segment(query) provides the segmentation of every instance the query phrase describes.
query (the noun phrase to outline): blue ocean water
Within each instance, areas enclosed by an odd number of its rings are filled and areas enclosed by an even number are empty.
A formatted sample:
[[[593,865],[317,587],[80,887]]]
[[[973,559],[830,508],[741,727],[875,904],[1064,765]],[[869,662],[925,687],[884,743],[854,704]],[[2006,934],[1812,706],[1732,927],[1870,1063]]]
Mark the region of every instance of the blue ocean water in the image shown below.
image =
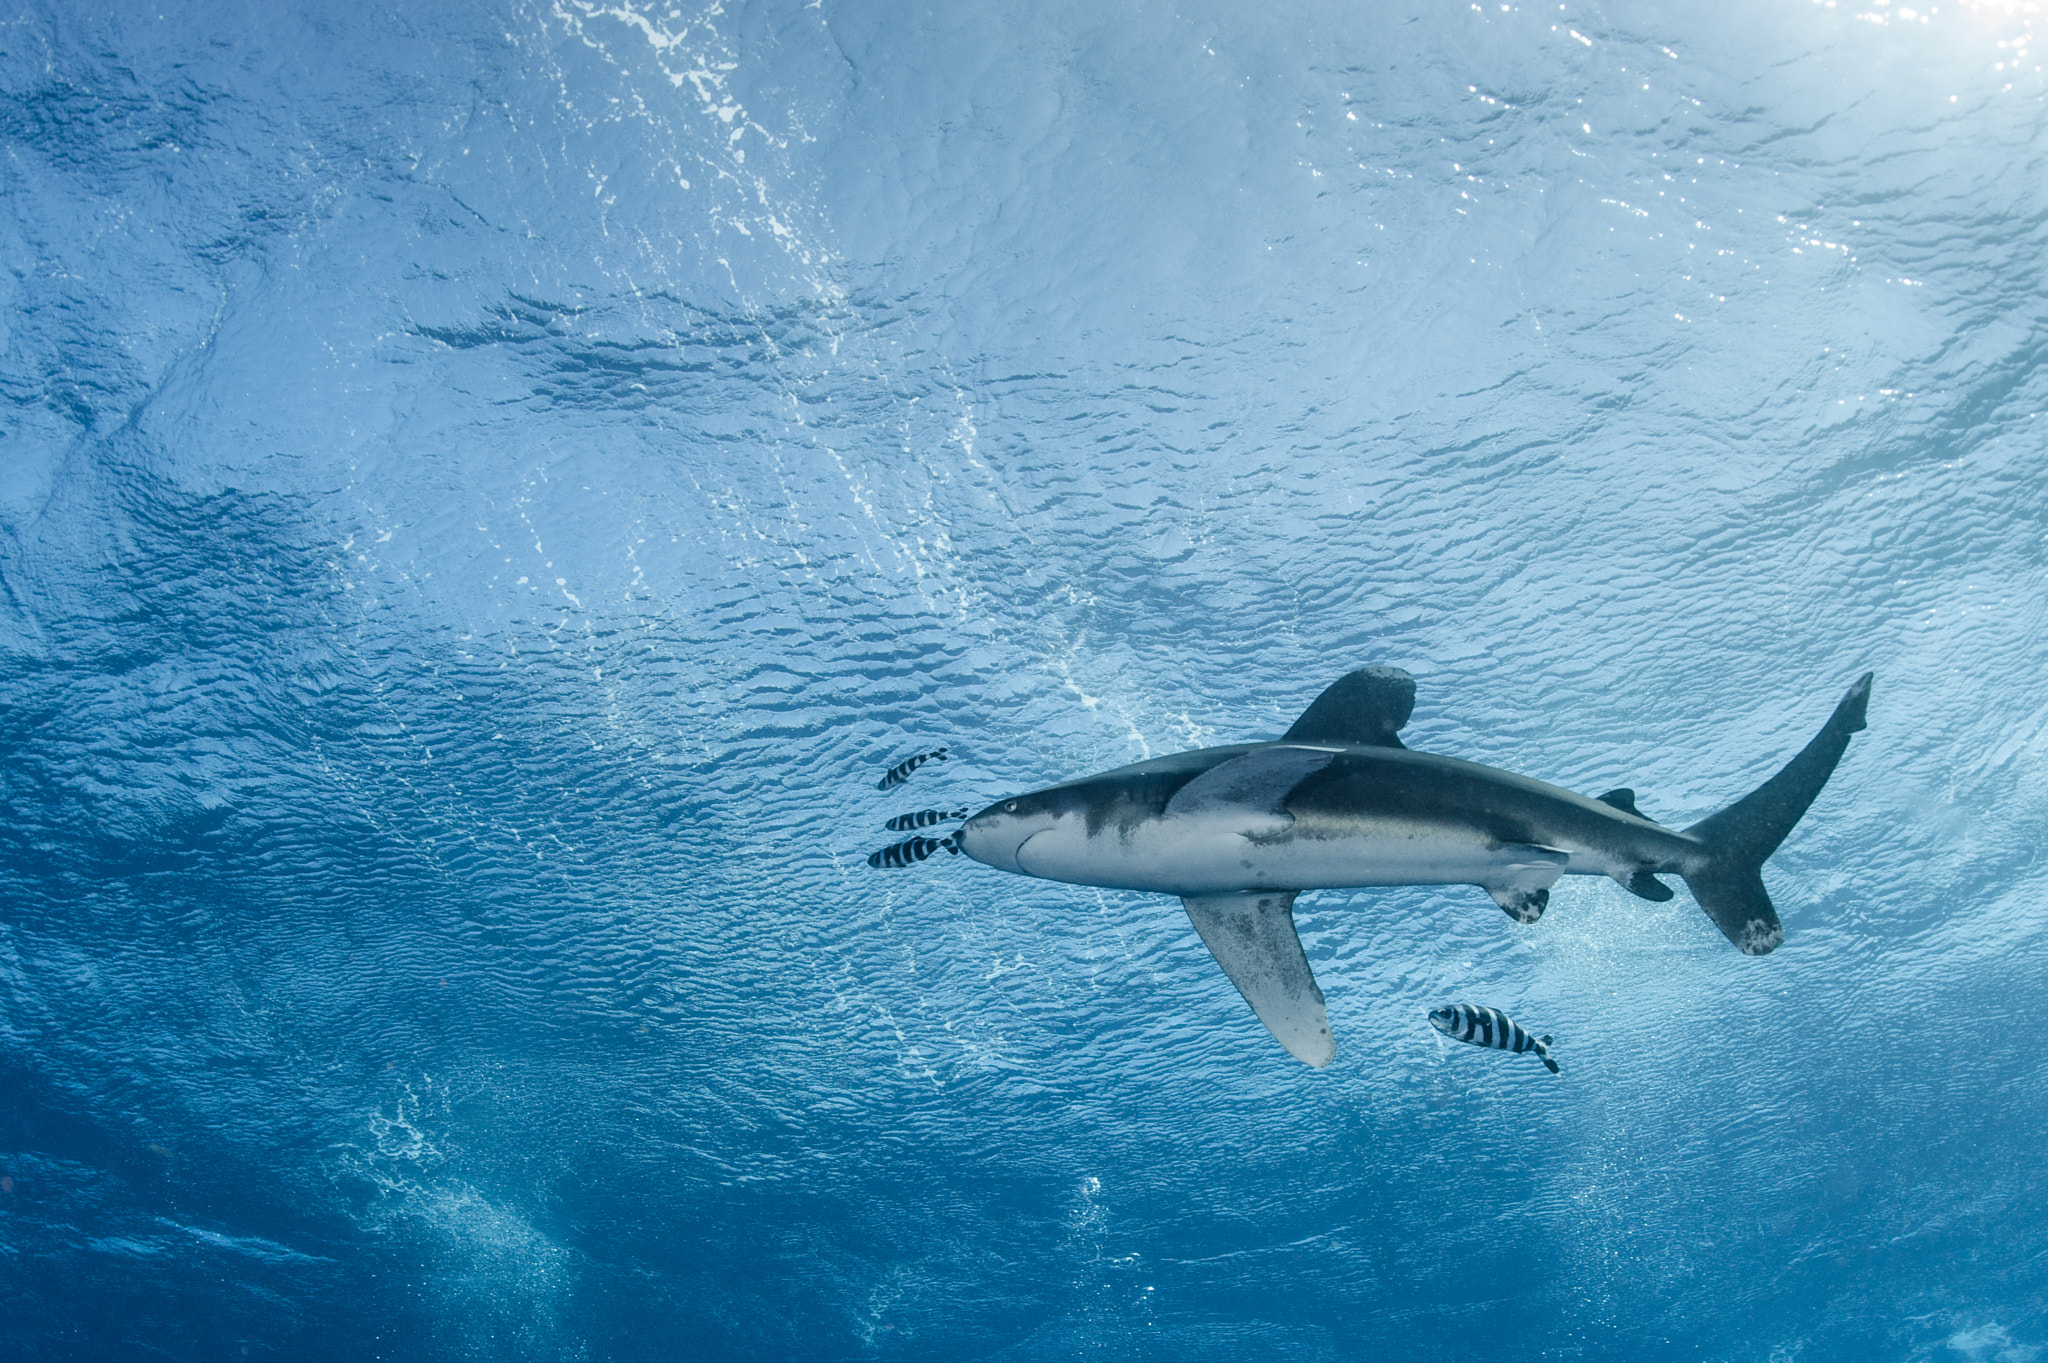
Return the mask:
[[[0,28],[0,1338],[14,1359],[1859,1359],[2026,1363],[2048,1349],[2047,904],[2041,850],[2048,785],[2048,85],[2029,3],[1245,4],[536,0],[458,5],[11,0]],[[1417,675],[1412,743],[1592,792],[1632,785],[1651,817],[1686,824],[1750,789],[1806,740],[1857,673],[1877,671],[1870,727],[1766,873],[1789,935],[1769,958],[1739,956],[1685,895],[1661,906],[1576,878],[1524,929],[1473,888],[1313,892],[1298,909],[1340,1052],[1313,1072],[1274,1045],[1168,898],[1033,882],[948,857],[893,875],[864,865],[893,813],[969,804],[1177,749],[1276,735],[1335,676],[1377,662]],[[1556,1034],[1563,1074],[1439,1040],[1425,1010],[1467,998]],[[943,743],[952,755],[881,795],[887,765]]]

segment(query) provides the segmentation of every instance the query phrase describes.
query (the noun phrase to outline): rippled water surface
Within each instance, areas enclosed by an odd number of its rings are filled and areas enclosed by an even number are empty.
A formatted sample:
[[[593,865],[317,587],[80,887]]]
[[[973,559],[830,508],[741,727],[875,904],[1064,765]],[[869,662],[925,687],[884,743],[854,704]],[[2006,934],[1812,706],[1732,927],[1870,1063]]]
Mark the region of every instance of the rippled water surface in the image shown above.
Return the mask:
[[[981,3],[13,4],[0,27],[0,1336],[16,1359],[1433,1359],[2035,1360],[2048,1345],[2045,817],[2048,813],[2048,88],[2031,5]],[[1375,662],[1418,677],[1410,743],[1593,792],[1631,785],[1649,816],[1683,825],[1743,794],[1808,738],[1855,675],[1876,669],[1870,728],[1766,873],[1789,934],[1774,956],[1739,956],[1684,894],[1664,906],[1576,877],[1523,929],[1470,887],[1310,893],[1298,913],[1340,1048],[1319,1073],[1273,1045],[1169,898],[1033,882],[947,856],[896,874],[865,866],[891,814],[967,805],[1177,749],[1276,735],[1336,675]],[[1425,1011],[1468,998],[1556,1034],[1564,1073],[1440,1041]],[[883,795],[884,768],[941,743],[952,753]]]

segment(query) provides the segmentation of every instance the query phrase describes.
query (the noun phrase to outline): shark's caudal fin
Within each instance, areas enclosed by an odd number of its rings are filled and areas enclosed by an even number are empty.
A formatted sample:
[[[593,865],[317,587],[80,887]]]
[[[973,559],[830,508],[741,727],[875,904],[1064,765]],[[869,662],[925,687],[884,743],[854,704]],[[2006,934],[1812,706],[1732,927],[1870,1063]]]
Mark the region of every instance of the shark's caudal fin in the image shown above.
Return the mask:
[[[1873,674],[1867,672],[1852,686],[1820,733],[1776,775],[1734,804],[1685,831],[1707,844],[1711,856],[1705,865],[1682,873],[1698,902],[1728,938],[1747,954],[1765,955],[1782,942],[1783,928],[1761,880],[1761,867],[1803,815],[1832,774],[1853,734],[1864,729]]]

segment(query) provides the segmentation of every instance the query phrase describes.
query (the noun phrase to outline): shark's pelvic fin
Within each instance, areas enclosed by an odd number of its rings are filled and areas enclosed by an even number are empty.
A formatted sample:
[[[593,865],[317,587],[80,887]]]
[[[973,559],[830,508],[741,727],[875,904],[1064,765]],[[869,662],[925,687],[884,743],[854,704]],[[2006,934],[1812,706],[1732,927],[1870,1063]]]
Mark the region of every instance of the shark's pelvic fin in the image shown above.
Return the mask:
[[[1298,891],[1281,891],[1183,897],[1188,916],[1222,968],[1271,1033],[1295,1057],[1314,1067],[1326,1067],[1335,1056],[1335,1043],[1327,1022],[1324,999],[1298,938],[1291,912]]]
[[[1524,844],[1507,844],[1496,850],[1503,859],[1484,886],[1503,911],[1518,922],[1532,924],[1539,920],[1547,904],[1549,889],[1562,875],[1570,860],[1570,854],[1558,848]]]
[[[1218,764],[1179,789],[1168,802],[1164,811],[1167,817],[1225,814],[1245,817],[1247,832],[1268,831],[1292,822],[1283,805],[1301,781],[1329,764],[1339,753],[1334,747],[1276,746],[1260,748]]]
[[[1308,708],[1282,738],[1286,742],[1338,742],[1400,748],[1405,747],[1396,736],[1412,714],[1416,686],[1411,675],[1399,668],[1374,666],[1355,670],[1329,686]]]

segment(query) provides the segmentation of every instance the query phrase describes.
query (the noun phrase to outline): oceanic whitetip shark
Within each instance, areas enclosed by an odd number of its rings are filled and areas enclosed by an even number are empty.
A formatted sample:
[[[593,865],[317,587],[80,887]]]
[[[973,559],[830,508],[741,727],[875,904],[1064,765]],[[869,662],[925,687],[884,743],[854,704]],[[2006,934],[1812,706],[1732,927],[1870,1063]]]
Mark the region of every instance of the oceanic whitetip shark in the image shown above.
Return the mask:
[[[1746,954],[1765,955],[1781,942],[1784,931],[1760,876],[1762,865],[1807,810],[1864,722],[1872,674],[1859,678],[1817,736],[1775,776],[1737,803],[1682,831],[1643,817],[1627,788],[1594,799],[1485,765],[1406,749],[1397,736],[1413,708],[1414,680],[1398,668],[1356,670],[1327,688],[1280,740],[1209,748],[1154,759],[998,802],[970,819],[948,843],[993,868],[1061,882],[1177,895],[1208,948],[1264,1024],[1290,1053],[1312,1066],[1326,1066],[1336,1053],[1323,998],[1295,931],[1292,904],[1305,889],[1468,883],[1484,888],[1514,920],[1535,923],[1562,875],[1606,875],[1646,900],[1667,901],[1674,893],[1657,875],[1679,874],[1715,925]]]

